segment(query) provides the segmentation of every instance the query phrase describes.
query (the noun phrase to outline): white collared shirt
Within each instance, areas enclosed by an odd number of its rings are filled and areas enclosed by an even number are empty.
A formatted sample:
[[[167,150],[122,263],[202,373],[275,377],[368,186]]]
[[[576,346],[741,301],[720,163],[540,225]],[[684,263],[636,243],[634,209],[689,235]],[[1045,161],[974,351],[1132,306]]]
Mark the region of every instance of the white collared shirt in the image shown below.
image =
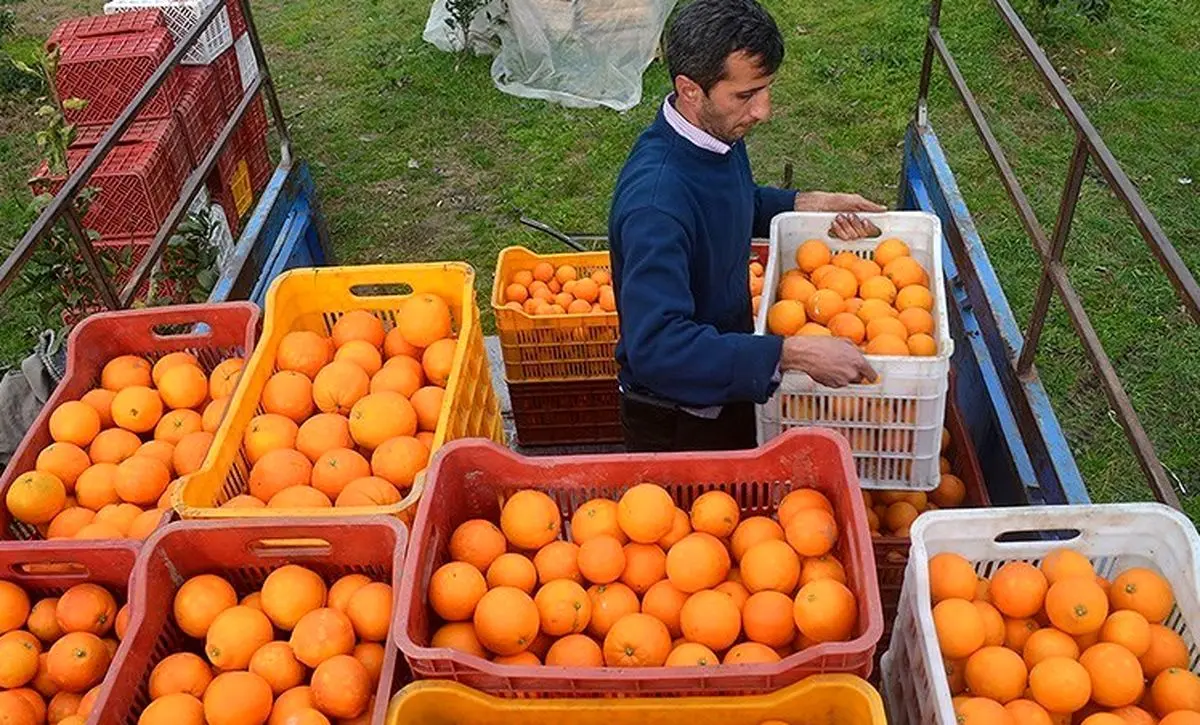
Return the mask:
[[[676,96],[673,92],[666,97],[663,108],[665,120],[678,134],[696,146],[718,154],[724,155],[730,152],[731,146],[689,122],[673,105]]]

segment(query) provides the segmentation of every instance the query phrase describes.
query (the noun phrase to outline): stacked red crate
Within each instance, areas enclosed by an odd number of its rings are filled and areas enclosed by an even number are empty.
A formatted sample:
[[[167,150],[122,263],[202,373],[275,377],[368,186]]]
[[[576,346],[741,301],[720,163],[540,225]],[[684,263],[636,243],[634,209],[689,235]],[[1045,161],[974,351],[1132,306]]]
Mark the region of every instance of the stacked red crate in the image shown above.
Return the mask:
[[[214,71],[209,66],[182,66],[177,69],[181,82],[181,97],[176,112],[176,117],[180,123],[193,167],[198,166],[208,152],[222,129],[227,116],[223,109]]]

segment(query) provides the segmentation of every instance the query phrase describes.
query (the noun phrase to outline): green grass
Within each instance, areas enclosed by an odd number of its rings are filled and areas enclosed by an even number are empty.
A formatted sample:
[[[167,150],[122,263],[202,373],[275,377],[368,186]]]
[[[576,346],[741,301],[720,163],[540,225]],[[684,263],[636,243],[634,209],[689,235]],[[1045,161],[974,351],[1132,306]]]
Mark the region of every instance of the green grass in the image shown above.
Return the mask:
[[[492,87],[488,59],[443,54],[420,39],[429,2],[270,0],[253,6],[298,152],[312,163],[339,261],[353,263],[466,258],[477,267],[483,305],[498,250],[515,243],[553,252],[557,243],[516,223],[522,212],[571,232],[603,232],[613,183],[630,145],[651,119],[669,83],[660,62],[645,73],[643,103],[627,113],[570,109],[506,96]],[[773,93],[775,116],[748,139],[759,181],[778,183],[789,160],[800,187],[855,191],[894,204],[902,136],[914,105],[927,11],[925,0],[767,0],[788,40],[788,56]],[[1123,0],[1107,22],[1093,25],[1062,11],[1044,17],[1026,0],[1019,8],[1192,269],[1200,270],[1200,247],[1193,238],[1200,223],[1200,149],[1194,131],[1200,81],[1200,19],[1165,0]],[[1097,175],[1090,174],[1085,186],[1066,259],[1074,281],[1167,467],[1195,494],[1200,491],[1200,361],[1200,332],[1186,318],[1145,246]],[[945,3],[943,33],[987,113],[1044,225],[1052,226],[1073,137],[987,0]],[[1057,302],[1041,346],[1038,365],[1095,500],[1149,499],[1136,463]],[[1027,322],[1040,273],[1037,260],[940,68],[935,73],[932,116],[1020,323]],[[9,167],[20,144],[0,139],[0,199],[21,190]],[[6,206],[0,206],[0,235],[18,231]],[[1189,510],[1200,517],[1200,499],[1192,495]]]

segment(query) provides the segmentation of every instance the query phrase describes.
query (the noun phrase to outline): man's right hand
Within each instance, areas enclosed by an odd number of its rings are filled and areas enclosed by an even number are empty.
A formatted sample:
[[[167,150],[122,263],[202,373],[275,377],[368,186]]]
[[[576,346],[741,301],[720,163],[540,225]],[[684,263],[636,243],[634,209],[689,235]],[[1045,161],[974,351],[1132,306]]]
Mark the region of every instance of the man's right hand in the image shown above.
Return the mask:
[[[784,338],[780,366],[783,371],[798,371],[806,373],[818,383],[830,387],[839,388],[855,382],[876,380],[876,373],[859,350],[847,340],[841,338],[823,337],[796,337]]]

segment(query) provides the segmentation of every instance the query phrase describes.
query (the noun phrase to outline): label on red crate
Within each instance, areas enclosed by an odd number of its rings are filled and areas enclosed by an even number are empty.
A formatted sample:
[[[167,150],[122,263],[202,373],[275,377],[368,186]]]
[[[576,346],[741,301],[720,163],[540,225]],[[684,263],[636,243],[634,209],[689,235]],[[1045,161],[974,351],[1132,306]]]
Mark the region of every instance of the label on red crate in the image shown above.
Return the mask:
[[[231,181],[231,186],[237,211],[239,217],[244,216],[249,209],[253,201],[253,191],[250,183],[248,163],[243,159],[238,161],[236,168]]]

